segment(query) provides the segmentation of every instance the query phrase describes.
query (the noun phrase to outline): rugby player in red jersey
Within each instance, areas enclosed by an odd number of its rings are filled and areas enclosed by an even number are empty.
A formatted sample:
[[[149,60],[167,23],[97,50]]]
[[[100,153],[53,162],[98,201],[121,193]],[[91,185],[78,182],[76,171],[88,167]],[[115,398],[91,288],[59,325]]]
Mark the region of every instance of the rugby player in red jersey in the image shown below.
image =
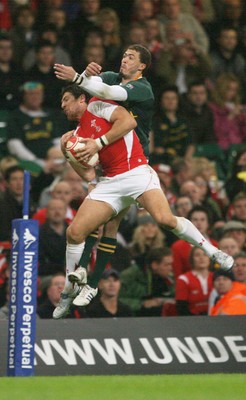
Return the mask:
[[[69,119],[73,119],[79,122],[76,134],[85,139],[85,143],[95,147],[99,153],[99,159],[103,174],[99,182],[86,198],[80,207],[72,223],[67,229],[66,274],[66,282],[59,304],[54,311],[53,317],[57,319],[66,315],[72,302],[77,306],[86,306],[97,295],[97,288],[93,288],[87,280],[86,270],[79,274],[79,282],[77,278],[75,268],[84,249],[86,237],[93,231],[116,215],[137,201],[150,213],[157,223],[170,230],[179,237],[201,248],[215,261],[219,262],[224,269],[230,269],[233,264],[233,258],[222,252],[208,242],[190,221],[182,217],[177,217],[172,214],[166,198],[160,186],[159,178],[154,170],[149,166],[142,147],[134,130],[136,126],[135,120],[125,109],[114,102],[92,98],[87,105],[86,93],[74,85],[65,88],[62,98],[62,108]],[[67,140],[71,135],[70,131],[61,138],[61,145],[64,153]],[[83,285],[79,295],[73,281]]]
[[[92,95],[105,99],[110,99],[115,100],[122,105],[133,115],[137,122],[136,132],[142,145],[145,154],[148,158],[149,152],[148,145],[150,128],[154,105],[154,97],[151,86],[144,75],[151,63],[151,55],[148,49],[140,45],[136,44],[128,47],[124,53],[122,59],[119,73],[111,72],[101,72],[101,66],[94,62],[89,64],[83,74],[77,74],[73,68],[59,64],[55,64],[55,72],[57,77],[62,80],[73,81]],[[124,217],[128,210],[126,209],[105,224],[103,234],[97,247],[97,252],[96,263],[91,278],[91,284],[93,288],[97,288],[100,277],[116,248],[117,242],[116,238],[120,223]],[[76,271],[78,281],[81,281],[83,274],[89,263],[92,249],[96,243],[98,238],[98,232],[94,231],[87,237],[84,251],[79,262],[80,267]],[[91,143],[87,143],[86,147],[81,153],[81,159],[88,157],[97,151],[97,147]],[[81,278],[78,276],[81,272]],[[92,183],[96,184],[96,180]]]

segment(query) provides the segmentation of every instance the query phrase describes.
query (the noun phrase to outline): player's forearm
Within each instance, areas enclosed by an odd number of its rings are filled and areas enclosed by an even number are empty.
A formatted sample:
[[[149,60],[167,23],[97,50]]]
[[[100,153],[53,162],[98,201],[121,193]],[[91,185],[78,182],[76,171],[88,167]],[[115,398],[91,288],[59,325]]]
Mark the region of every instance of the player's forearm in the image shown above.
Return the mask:
[[[137,124],[135,119],[134,118],[126,109],[121,106],[117,106],[111,115],[110,121],[112,124],[111,128],[105,135],[108,142],[110,144],[121,138],[127,134],[131,131],[136,128]]]
[[[75,83],[76,83],[90,94],[98,97],[104,99],[120,101],[125,101],[127,98],[127,93],[125,89],[118,85],[115,85],[111,86],[104,83],[103,83],[101,78],[97,76],[97,77],[91,76],[93,77],[87,77],[83,74],[79,76],[83,79],[77,81],[77,83],[75,79]]]
[[[100,150],[107,145],[109,145],[115,142],[120,139],[131,131],[136,127],[136,123],[134,119],[129,115],[129,117],[127,116],[126,118],[122,119],[117,119],[114,123],[112,127],[106,134],[101,137],[96,139],[96,142]]]
[[[136,126],[135,120],[133,121],[129,120],[127,121],[117,120],[112,127],[105,135],[106,138],[108,142],[108,144],[111,144],[118,140],[127,134],[135,128]]]
[[[75,171],[84,181],[89,182],[95,177],[95,172],[92,175],[92,170],[96,171],[94,169],[94,168],[87,169],[82,167],[80,164],[72,161],[69,161],[69,163]]]

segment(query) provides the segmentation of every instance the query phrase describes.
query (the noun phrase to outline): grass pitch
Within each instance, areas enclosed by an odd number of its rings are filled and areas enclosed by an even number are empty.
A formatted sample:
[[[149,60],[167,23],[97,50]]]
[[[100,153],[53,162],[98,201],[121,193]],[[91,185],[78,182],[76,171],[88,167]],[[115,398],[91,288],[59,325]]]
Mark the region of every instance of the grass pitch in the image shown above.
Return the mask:
[[[246,376],[242,374],[215,374],[211,375],[170,375],[114,376],[91,376],[41,377],[21,378],[17,377],[11,378],[0,378],[0,396],[1,400],[8,400],[12,399],[23,400],[130,400],[241,400],[245,398],[246,388]]]

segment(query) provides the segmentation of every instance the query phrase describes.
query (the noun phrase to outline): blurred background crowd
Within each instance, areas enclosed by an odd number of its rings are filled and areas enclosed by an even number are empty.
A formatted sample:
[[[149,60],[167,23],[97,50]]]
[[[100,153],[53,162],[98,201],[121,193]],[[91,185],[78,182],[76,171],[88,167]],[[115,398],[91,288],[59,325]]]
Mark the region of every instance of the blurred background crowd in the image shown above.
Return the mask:
[[[80,74],[92,60],[103,66],[103,71],[109,70],[118,71],[124,49],[130,44],[138,43],[147,47],[152,55],[152,64],[147,74],[157,100],[150,137],[150,163],[159,175],[162,187],[175,214],[189,218],[208,240],[216,246],[234,257],[235,263],[231,272],[224,272],[213,266],[205,253],[159,227],[145,211],[132,206],[120,226],[117,250],[99,282],[100,293],[91,305],[82,309],[72,309],[69,318],[138,316],[219,315],[246,314],[246,83],[246,2],[241,0],[1,0],[0,5],[0,318],[8,318],[8,302],[9,259],[11,247],[11,220],[22,217],[23,183],[24,168],[31,171],[30,216],[39,221],[40,229],[37,312],[40,318],[52,318],[52,313],[59,300],[64,284],[66,229],[87,194],[87,186],[66,162],[59,148],[59,138],[74,126],[67,121],[60,108],[62,82],[54,76],[54,62],[73,66]],[[93,271],[96,255],[96,248],[90,260],[89,270]]]

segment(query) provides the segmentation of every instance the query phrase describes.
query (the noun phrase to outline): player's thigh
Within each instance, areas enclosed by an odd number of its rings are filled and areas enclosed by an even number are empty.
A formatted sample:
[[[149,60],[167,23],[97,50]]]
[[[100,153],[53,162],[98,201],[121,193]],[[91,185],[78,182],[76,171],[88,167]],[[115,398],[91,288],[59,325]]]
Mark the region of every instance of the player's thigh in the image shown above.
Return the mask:
[[[68,233],[69,233],[73,236],[79,237],[83,240],[94,230],[98,228],[101,225],[105,223],[113,216],[114,212],[111,206],[105,202],[94,200],[89,199],[85,199],[77,212],[75,217],[68,229]]]
[[[176,227],[177,222],[171,210],[165,195],[160,189],[153,189],[145,192],[138,198],[138,202],[148,211],[158,224],[164,225],[167,227],[172,229]]]
[[[105,223],[104,230],[104,234],[106,237],[115,238],[119,228],[120,223],[128,211],[129,209],[129,207],[126,208],[120,212],[106,224]]]

